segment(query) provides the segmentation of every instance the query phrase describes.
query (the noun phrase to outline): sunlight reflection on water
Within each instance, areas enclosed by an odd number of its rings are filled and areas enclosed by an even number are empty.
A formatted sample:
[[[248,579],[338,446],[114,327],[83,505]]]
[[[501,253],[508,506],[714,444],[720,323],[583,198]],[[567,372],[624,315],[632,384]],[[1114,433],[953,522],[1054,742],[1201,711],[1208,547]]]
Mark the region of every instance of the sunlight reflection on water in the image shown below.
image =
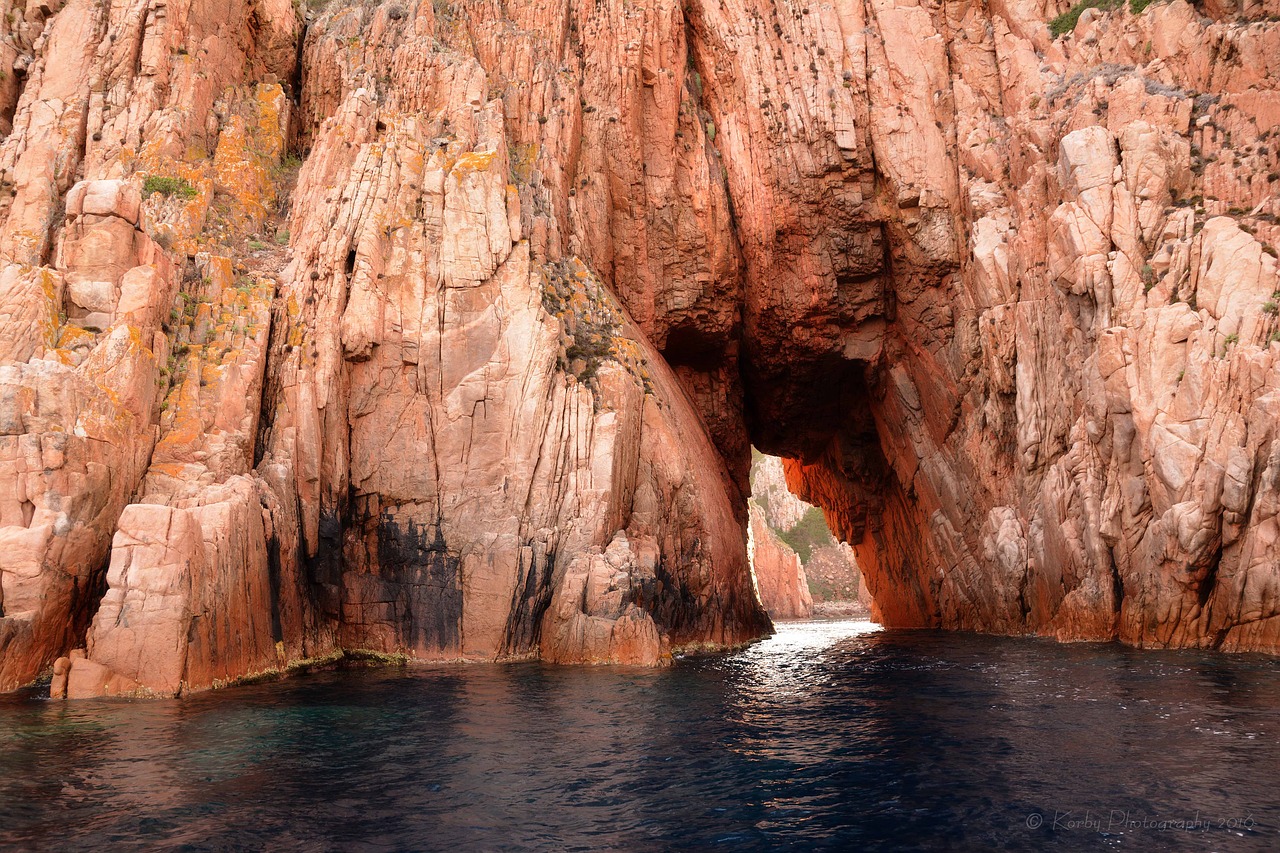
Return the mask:
[[[776,623],[774,635],[755,644],[748,649],[744,656],[776,659],[791,657],[797,654],[824,649],[848,638],[879,632],[884,629],[877,623],[866,620],[806,620]]]
[[[1280,661],[1196,652],[1143,652],[1109,644],[1062,646],[1042,641],[882,629],[869,621],[783,622],[774,636],[734,653],[690,657],[664,669],[550,666],[534,663],[341,671],[165,701],[67,703],[0,696],[0,848],[39,849],[525,850],[818,849],[1077,850],[1124,843],[1125,848],[1276,850],[1280,818],[1274,794],[1280,760]],[[1128,826],[1105,837],[1093,827],[1053,831],[1055,812],[1099,813],[1169,818],[1195,815],[1254,821],[1246,833],[1175,833]]]
[[[841,647],[848,640],[882,630],[876,622],[848,620],[836,621],[781,622],[772,637],[760,641],[733,658],[732,666],[741,676],[741,685],[751,702],[757,699],[775,703],[802,698],[820,688],[824,682],[823,664],[828,652]]]
[[[809,766],[838,745],[840,739],[856,733],[859,739],[869,736],[873,720],[843,718],[838,728],[832,726],[832,717],[819,698],[828,690],[833,673],[829,657],[857,654],[860,638],[882,631],[880,624],[864,620],[814,621],[778,622],[774,635],[749,647],[725,663],[735,673],[735,689],[732,699],[732,720],[742,728],[737,751],[750,759],[766,762],[782,762],[799,767]]]
[[[773,636],[756,643],[734,658],[734,667],[742,677],[743,689],[773,702],[802,697],[819,688],[824,681],[823,674],[814,672],[823,667],[826,652],[853,638],[882,631],[880,624],[863,620],[779,622]]]

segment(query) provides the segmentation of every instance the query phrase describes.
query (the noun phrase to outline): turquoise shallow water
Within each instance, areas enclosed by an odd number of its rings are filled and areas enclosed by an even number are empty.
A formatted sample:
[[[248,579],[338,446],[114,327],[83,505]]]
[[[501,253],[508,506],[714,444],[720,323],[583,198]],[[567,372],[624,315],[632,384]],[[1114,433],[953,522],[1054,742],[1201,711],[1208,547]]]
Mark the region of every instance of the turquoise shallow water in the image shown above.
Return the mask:
[[[57,702],[22,696],[0,697],[0,847],[19,849],[584,850],[986,849],[1280,850],[1280,662],[1264,657],[1165,652],[928,632],[877,631],[867,622],[784,624],[775,637],[736,654],[685,660],[666,670],[555,667],[530,664],[347,670],[157,702]]]

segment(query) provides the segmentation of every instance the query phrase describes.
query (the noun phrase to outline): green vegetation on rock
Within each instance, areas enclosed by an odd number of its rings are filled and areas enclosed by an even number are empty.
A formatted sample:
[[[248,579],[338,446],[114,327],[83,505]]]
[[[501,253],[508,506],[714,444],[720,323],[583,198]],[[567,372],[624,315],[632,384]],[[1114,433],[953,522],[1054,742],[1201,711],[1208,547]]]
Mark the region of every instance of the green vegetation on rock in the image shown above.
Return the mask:
[[[778,531],[779,537],[799,555],[802,563],[808,563],[813,549],[831,544],[834,540],[827,525],[823,511],[818,507],[810,507],[795,526],[787,531]]]
[[[606,361],[615,362],[638,380],[646,394],[653,393],[653,380],[642,345],[626,333],[624,315],[620,305],[596,275],[576,257],[541,267],[543,291],[542,304],[545,311],[559,321],[561,330],[558,369],[593,388],[597,387],[596,374]]]
[[[1117,8],[1122,0],[1082,0],[1066,12],[1052,19],[1048,24],[1049,29],[1055,38],[1059,37],[1074,30],[1082,13],[1087,9],[1094,8],[1103,11],[1109,11]]]
[[[551,314],[560,319],[564,330],[564,350],[560,360],[561,369],[571,373],[584,383],[593,380],[602,362],[615,356],[614,342],[621,329],[621,316],[613,307],[603,286],[582,264],[570,260],[544,267],[543,292],[543,307]]]
[[[146,178],[143,185],[143,197],[148,198],[152,195],[158,193],[168,197],[175,195],[187,200],[195,198],[197,194],[196,189],[185,179],[178,177],[157,176],[153,175]]]

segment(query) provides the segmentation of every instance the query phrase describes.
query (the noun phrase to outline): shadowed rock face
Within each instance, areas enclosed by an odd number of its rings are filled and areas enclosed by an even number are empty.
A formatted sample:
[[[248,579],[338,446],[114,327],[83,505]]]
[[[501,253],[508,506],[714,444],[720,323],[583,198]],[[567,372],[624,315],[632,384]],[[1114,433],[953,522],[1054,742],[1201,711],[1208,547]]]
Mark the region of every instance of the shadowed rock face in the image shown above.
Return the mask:
[[[62,655],[54,690],[72,695],[193,689],[347,647],[465,660],[534,655],[567,662],[659,663],[675,649],[741,643],[768,629],[747,571],[744,500],[750,443],[788,458],[787,481],[853,546],[884,622],[1274,652],[1280,645],[1276,305],[1280,143],[1280,7],[1270,0],[1202,15],[1181,1],[1082,16],[1074,33],[1054,41],[1043,24],[1059,7],[888,2],[384,2],[298,10],[283,0],[198,2],[167,7],[73,1],[5,17],[0,51],[15,71],[0,82],[0,112],[11,125],[0,158],[0,689],[25,683]]]

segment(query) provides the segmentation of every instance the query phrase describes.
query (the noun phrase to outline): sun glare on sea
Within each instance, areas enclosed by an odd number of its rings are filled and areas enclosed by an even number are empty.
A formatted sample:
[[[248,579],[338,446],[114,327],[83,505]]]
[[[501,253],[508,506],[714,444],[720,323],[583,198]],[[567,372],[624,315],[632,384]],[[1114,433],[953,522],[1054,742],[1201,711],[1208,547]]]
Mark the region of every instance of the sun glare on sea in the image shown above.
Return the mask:
[[[814,688],[814,667],[821,666],[825,652],[847,640],[881,631],[882,625],[866,620],[813,621],[778,622],[774,635],[755,644],[736,657],[736,663],[741,667],[745,682],[774,702],[805,696]]]

